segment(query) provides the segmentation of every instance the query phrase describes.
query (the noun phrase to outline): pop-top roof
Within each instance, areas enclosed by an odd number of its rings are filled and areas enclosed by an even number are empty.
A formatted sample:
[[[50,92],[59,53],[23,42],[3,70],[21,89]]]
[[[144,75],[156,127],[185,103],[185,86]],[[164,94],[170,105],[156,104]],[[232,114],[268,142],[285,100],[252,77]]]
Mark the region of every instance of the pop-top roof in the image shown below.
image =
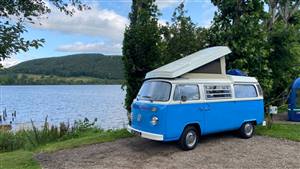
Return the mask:
[[[181,76],[183,78],[176,78],[168,80],[166,81],[172,81],[172,83],[190,83],[188,82],[195,83],[193,82],[198,83],[258,83],[257,79],[255,77],[243,76],[228,75],[220,74],[214,74],[192,73],[188,73]]]
[[[224,46],[215,46],[217,47],[212,47],[201,50],[185,57],[158,68],[154,70],[147,73],[145,79],[156,78],[175,78],[192,71],[211,62],[221,58],[222,57],[230,53],[231,53],[231,51],[228,47]]]

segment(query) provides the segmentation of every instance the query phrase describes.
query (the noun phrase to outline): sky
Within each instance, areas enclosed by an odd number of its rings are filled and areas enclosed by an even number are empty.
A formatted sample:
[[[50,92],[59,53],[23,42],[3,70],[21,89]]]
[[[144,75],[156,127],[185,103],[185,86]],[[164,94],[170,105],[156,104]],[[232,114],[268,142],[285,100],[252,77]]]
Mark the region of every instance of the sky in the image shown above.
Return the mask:
[[[36,21],[37,24],[26,25],[28,32],[23,35],[26,39],[35,39],[44,38],[46,41],[42,48],[35,49],[31,49],[27,52],[18,53],[17,55],[13,55],[10,59],[6,59],[3,64],[6,68],[24,61],[40,58],[60,56],[79,53],[100,53],[110,55],[121,55],[122,51],[122,45],[123,35],[126,25],[129,25],[128,14],[131,9],[131,0],[81,0],[86,4],[91,7],[91,10],[83,11],[76,11],[72,17],[65,15],[50,5],[52,12]],[[209,27],[213,18],[216,8],[211,4],[210,0],[184,0],[185,7],[188,12],[187,14],[191,17],[193,22],[200,26]],[[175,8],[177,7],[182,0],[155,0],[162,15],[158,20],[162,24],[169,21]]]

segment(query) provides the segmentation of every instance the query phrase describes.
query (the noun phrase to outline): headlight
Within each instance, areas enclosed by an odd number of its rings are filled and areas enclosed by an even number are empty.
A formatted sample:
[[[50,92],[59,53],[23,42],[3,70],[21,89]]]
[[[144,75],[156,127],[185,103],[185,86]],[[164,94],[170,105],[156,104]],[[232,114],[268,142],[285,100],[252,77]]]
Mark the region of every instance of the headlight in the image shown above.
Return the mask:
[[[152,125],[157,125],[158,121],[158,117],[154,116],[153,115],[151,122]]]

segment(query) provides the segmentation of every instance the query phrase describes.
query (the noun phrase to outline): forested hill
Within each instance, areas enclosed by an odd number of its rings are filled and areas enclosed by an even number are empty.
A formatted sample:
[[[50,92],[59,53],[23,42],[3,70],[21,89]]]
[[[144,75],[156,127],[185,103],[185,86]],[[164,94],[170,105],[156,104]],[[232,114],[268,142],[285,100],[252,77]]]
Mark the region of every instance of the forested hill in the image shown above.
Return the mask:
[[[31,74],[46,75],[51,75],[63,77],[80,77],[84,76],[93,77],[101,79],[123,79],[123,66],[121,56],[108,56],[100,54],[77,54],[75,55],[71,55],[59,57],[55,57],[38,59],[27,61],[21,63],[8,69],[8,72],[13,73]]]

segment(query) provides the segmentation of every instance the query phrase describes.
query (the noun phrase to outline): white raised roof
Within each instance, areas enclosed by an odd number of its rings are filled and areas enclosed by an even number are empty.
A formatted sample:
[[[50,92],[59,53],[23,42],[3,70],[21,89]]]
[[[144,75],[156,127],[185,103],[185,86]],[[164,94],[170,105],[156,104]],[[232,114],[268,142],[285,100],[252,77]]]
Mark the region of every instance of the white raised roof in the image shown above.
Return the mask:
[[[193,73],[188,73],[178,78],[168,80],[171,81],[175,83],[190,83],[188,82],[197,83],[258,83],[257,79],[253,77],[243,76],[226,75],[220,74],[211,74]]]
[[[220,58],[230,53],[231,53],[231,51],[228,47],[224,46],[215,46],[217,47],[212,47],[201,50],[185,57],[158,68],[154,70],[147,73],[145,79],[156,78],[175,78],[183,75],[196,69]]]

